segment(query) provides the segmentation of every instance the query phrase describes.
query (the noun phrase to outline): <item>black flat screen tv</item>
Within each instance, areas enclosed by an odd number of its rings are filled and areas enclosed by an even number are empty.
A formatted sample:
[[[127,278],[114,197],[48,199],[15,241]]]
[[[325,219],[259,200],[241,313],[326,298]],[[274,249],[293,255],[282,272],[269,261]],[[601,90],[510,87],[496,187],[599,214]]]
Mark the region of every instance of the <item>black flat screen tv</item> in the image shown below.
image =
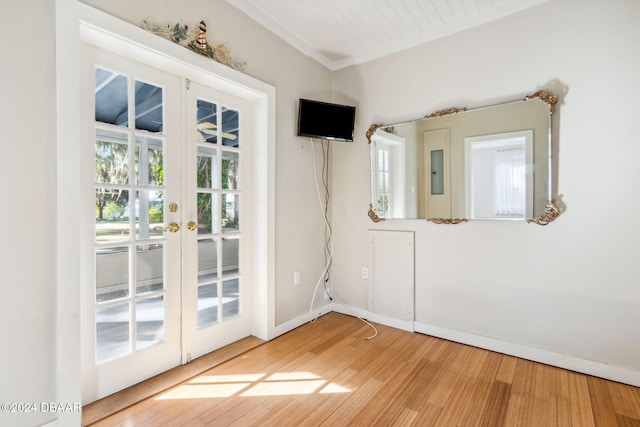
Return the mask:
[[[321,139],[330,140],[352,142],[354,137],[355,107],[304,99],[300,99],[299,105],[298,126],[298,136],[302,136]]]

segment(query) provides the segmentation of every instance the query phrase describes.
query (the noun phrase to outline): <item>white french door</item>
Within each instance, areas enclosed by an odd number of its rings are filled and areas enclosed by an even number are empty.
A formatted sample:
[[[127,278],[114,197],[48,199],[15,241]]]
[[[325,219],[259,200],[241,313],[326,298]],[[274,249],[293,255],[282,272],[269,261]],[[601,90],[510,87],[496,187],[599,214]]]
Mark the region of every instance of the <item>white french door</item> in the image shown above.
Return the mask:
[[[249,335],[251,328],[250,293],[247,288],[251,282],[251,272],[249,259],[250,235],[246,230],[252,222],[248,185],[251,181],[250,155],[249,110],[247,102],[193,82],[186,82],[186,156],[184,190],[188,232],[183,235],[184,337],[185,359],[189,360]]]
[[[249,335],[251,331],[248,246],[250,234],[244,225],[249,220],[247,196],[250,170],[243,165],[250,156],[248,118],[250,112],[245,101],[109,52],[87,47],[87,56],[92,67],[84,87],[88,93],[87,102],[94,113],[92,140],[95,151],[95,173],[93,179],[95,210],[95,226],[93,236],[94,282],[83,289],[83,399],[86,404]]]

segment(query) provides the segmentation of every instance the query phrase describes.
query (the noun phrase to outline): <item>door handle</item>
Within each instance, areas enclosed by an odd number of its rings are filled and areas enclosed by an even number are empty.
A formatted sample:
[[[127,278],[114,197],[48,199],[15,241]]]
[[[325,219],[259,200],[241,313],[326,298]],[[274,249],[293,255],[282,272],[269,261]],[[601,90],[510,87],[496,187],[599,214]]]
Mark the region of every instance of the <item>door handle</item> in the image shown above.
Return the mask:
[[[187,224],[187,229],[190,231],[194,231],[198,229],[199,228],[208,228],[206,227],[208,226],[199,224],[194,221],[189,221]]]
[[[174,223],[170,223],[167,227],[164,227],[164,231],[168,231],[172,233],[175,233],[179,231],[180,230],[180,226],[177,223],[173,222]]]

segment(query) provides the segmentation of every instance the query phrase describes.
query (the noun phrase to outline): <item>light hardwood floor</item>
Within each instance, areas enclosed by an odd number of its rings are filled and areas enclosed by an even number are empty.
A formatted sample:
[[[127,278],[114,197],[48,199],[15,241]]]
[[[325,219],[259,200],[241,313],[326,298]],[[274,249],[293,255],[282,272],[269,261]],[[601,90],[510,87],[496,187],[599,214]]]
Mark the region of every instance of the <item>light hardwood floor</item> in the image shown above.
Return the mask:
[[[448,341],[378,325],[379,335],[370,341],[371,329],[355,318],[335,313],[331,313],[271,341],[261,345],[186,381],[100,421],[95,426],[326,426],[405,426],[640,426],[640,388],[633,387]]]

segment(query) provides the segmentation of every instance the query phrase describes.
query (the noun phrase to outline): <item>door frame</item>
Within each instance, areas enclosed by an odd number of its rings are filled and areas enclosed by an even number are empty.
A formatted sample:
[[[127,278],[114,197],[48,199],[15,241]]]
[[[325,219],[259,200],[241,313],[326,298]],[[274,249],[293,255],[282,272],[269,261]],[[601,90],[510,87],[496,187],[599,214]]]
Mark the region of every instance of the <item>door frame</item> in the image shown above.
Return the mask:
[[[56,70],[57,104],[57,144],[58,156],[57,189],[57,232],[59,237],[57,260],[57,324],[58,395],[60,401],[81,402],[81,331],[84,326],[81,321],[81,295],[83,284],[93,281],[91,264],[93,219],[85,206],[93,199],[92,170],[93,151],[86,132],[78,125],[83,109],[77,87],[78,65],[81,61],[80,46],[83,42],[136,59],[147,64],[247,99],[251,103],[253,159],[253,204],[256,213],[251,224],[253,230],[252,261],[253,276],[252,297],[252,335],[268,341],[277,335],[275,324],[275,120],[275,91],[274,87],[224,65],[194,53],[180,46],[75,0],[56,0],[57,59]],[[78,206],[77,210],[66,216],[66,206]]]

